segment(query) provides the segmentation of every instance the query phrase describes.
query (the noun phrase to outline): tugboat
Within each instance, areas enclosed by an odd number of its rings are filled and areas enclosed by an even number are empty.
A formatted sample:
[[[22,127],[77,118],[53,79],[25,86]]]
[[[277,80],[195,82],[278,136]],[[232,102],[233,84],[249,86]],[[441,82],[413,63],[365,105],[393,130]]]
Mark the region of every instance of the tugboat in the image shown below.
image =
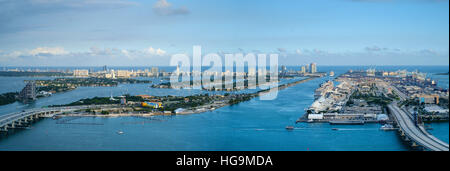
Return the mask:
[[[293,130],[295,128],[292,126],[286,126],[286,130]]]

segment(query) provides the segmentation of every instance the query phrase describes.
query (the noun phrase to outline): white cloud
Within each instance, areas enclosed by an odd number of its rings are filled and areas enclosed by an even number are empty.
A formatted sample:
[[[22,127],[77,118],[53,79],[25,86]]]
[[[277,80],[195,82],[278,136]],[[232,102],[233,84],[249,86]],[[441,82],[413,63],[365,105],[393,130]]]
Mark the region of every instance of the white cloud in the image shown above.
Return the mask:
[[[35,55],[33,56],[40,55],[63,55],[69,53],[63,49],[65,48],[57,47],[39,47],[29,51],[30,56],[31,55]]]
[[[153,47],[150,47],[146,49],[145,48],[144,52],[151,55],[155,55],[162,56],[166,54],[166,51],[163,50],[159,48],[155,50]]]
[[[176,15],[186,15],[190,13],[190,11],[185,7],[174,8],[171,3],[167,2],[167,0],[159,0],[154,4],[153,9],[156,14],[165,16]]]

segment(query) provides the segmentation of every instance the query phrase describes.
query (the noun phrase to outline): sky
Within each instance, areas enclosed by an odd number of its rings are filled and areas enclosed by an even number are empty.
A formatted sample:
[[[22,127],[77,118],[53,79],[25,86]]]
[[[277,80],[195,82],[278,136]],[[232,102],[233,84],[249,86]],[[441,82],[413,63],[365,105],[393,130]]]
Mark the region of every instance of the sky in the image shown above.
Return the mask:
[[[449,65],[449,0],[258,0],[80,0],[0,0],[0,66],[168,66],[172,55],[182,53],[191,55],[195,44],[201,46],[203,55],[210,53],[279,53],[279,65],[302,65],[314,62],[320,65]]]

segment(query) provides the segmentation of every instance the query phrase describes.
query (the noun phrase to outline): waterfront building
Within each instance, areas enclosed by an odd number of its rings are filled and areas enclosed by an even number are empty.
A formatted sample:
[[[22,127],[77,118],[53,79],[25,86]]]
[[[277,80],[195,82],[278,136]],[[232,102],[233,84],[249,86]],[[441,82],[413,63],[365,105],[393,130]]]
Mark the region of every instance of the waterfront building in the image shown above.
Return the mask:
[[[160,102],[143,102],[141,103],[142,107],[147,107],[158,108],[162,107],[162,103]]]
[[[154,76],[158,76],[159,72],[158,74],[158,67],[152,67],[151,70],[151,74]]]
[[[287,71],[287,67],[283,65],[281,67],[281,72],[284,73]]]
[[[301,66],[301,73],[304,74],[306,73],[306,67],[305,66]]]
[[[131,74],[129,71],[125,70],[118,70],[117,73],[117,77],[125,78],[129,78]]]
[[[439,104],[439,95],[434,94],[432,95],[423,94],[420,94],[416,95],[416,97],[419,103],[432,104]]]
[[[311,68],[310,73],[316,73],[317,71],[317,67],[316,63],[311,63],[310,66],[310,70]]]
[[[366,75],[369,76],[375,76],[375,74],[376,70],[374,69],[369,69],[366,71]]]
[[[78,77],[88,77],[89,75],[89,70],[74,70],[73,72],[73,76]]]
[[[111,69],[109,73],[105,73],[105,78],[110,78],[115,79],[116,75],[115,77],[115,73],[113,69]]]
[[[23,102],[25,103],[31,100],[33,101],[36,100],[36,85],[34,81],[29,81],[19,94],[19,99]]]

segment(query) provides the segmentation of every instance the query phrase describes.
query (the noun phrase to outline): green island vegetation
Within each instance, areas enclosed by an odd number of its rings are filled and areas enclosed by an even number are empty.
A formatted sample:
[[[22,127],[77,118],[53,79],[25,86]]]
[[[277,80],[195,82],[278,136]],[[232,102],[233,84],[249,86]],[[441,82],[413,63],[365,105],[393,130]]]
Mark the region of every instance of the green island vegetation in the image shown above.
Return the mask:
[[[5,105],[13,103],[17,101],[16,96],[20,93],[16,92],[8,92],[10,93],[6,93],[0,94],[0,105]]]
[[[101,114],[106,115],[110,114],[109,113],[108,111],[101,111]]]
[[[149,101],[157,101],[162,103],[162,107],[155,109],[151,106],[147,106],[145,107],[141,106],[141,102],[146,102],[149,100],[144,99],[140,96],[132,96],[127,94],[128,95],[124,95],[125,100],[134,103],[134,105],[131,105],[134,111],[148,111],[146,112],[155,111],[174,111],[179,108],[189,109],[205,105],[214,103],[215,102],[219,102],[223,104],[236,104],[240,102],[250,100],[252,95],[248,94],[242,94],[232,95],[228,94],[222,95],[217,95],[201,94],[188,96],[184,97],[180,96],[155,96]],[[52,105],[47,107],[60,107],[69,106],[92,105],[99,105],[116,104],[120,104],[120,97],[115,97],[112,99],[109,97],[95,97],[93,98],[88,98],[79,100],[68,104],[58,105]]]
[[[92,98],[81,99],[79,100],[78,101],[67,104],[61,105],[52,105],[48,107],[56,107],[71,106],[88,105],[93,105],[110,104],[120,104],[120,100],[110,100],[110,98],[108,97],[94,97]]]
[[[399,103],[399,106],[403,106],[407,107],[412,106],[418,106],[420,105],[418,101],[414,99],[408,99],[406,100],[405,100]]]
[[[42,91],[58,93],[60,92],[64,92],[76,89],[74,87],[70,87],[66,85],[57,86],[55,85],[50,85],[48,86],[41,86],[36,88],[37,93],[38,92]]]
[[[36,86],[37,98],[45,97],[49,95],[46,95],[39,94],[40,91],[55,93],[65,92],[73,90],[78,87],[87,86],[85,87],[96,86],[116,86],[119,84],[127,84],[148,83],[152,82],[148,80],[140,80],[124,78],[111,79],[103,78],[57,78],[52,80],[35,80]],[[20,93],[17,92],[10,92],[6,93],[0,94],[0,106],[13,103],[17,100],[16,96]]]
[[[0,76],[11,77],[51,77],[70,76],[73,74],[58,72],[34,72],[26,71],[22,72],[14,71],[0,71]]]

